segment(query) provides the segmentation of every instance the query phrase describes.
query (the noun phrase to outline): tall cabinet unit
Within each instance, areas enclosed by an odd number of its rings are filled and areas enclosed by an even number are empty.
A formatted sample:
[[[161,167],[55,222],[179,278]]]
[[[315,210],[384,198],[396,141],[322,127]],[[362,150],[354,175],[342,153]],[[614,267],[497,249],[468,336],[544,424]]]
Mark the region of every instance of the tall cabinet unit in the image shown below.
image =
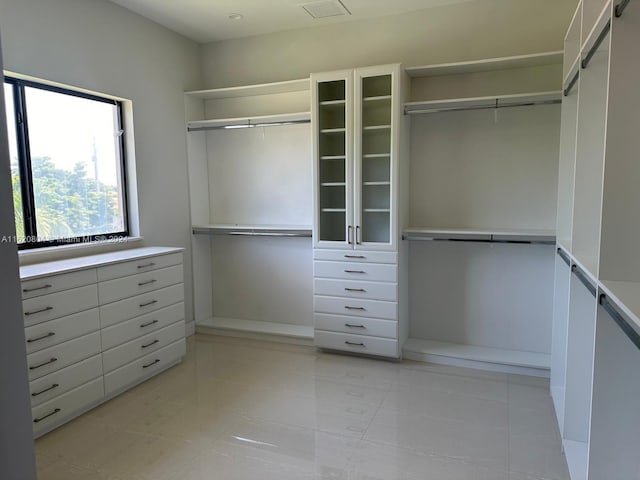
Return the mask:
[[[399,263],[404,256],[400,248],[401,230],[407,206],[398,193],[403,172],[403,157],[405,150],[400,136],[402,117],[402,85],[406,81],[400,65],[386,65],[312,75],[312,122],[314,153],[314,299],[315,343],[318,347],[396,358],[400,358],[406,322],[399,306],[404,284],[400,275]]]

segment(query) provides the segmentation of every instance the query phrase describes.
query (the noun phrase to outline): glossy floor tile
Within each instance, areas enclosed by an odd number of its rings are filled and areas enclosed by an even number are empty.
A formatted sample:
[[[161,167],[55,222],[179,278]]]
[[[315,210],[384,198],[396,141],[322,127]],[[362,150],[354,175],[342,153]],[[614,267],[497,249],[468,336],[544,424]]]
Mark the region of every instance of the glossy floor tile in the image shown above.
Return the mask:
[[[188,339],[188,355],[179,365],[95,409],[36,441],[39,480],[210,480],[297,479],[392,480],[564,480],[569,479],[546,380],[414,362],[392,362],[320,352],[311,348],[221,337],[197,335]]]

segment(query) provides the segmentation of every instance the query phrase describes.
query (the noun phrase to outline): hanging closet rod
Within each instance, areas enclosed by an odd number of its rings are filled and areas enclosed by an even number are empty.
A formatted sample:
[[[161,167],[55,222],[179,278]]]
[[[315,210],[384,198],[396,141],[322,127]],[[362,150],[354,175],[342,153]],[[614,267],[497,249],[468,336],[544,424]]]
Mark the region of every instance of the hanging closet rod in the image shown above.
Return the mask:
[[[581,62],[581,66],[583,69],[587,68],[592,58],[610,31],[611,27],[611,19],[605,25],[603,29],[597,38],[594,44],[588,52],[585,57]]]
[[[195,226],[191,228],[194,235],[215,235],[242,236],[265,237],[312,237],[312,232],[311,228],[297,228],[271,227],[273,228],[263,227],[257,228],[251,227],[217,226]]]
[[[640,335],[618,311],[614,305],[605,294],[601,294],[599,298],[599,303],[611,317],[625,334],[634,345],[640,350]]]
[[[615,16],[617,17],[621,17],[624,11],[630,2],[630,0],[623,0],[621,3],[616,6],[615,11]]]
[[[458,242],[489,243],[514,244],[533,244],[554,245],[555,241],[543,239],[506,239],[494,238],[494,235],[481,236],[475,237],[471,235],[465,238],[427,236],[419,234],[405,233],[402,237],[403,240],[416,241],[435,241]]]
[[[188,126],[188,132],[229,129],[239,129],[261,127],[283,126],[287,125],[306,124],[310,123],[311,119],[304,119],[302,120],[279,121],[273,122],[269,122],[251,123],[253,120],[247,120],[248,123],[224,125],[213,125],[209,126],[205,125],[201,126]]]
[[[569,257],[562,249],[558,248],[557,251],[558,256],[569,266],[571,266],[571,261]]]
[[[459,107],[428,109],[430,108],[421,109],[413,107],[409,110],[405,105],[405,115],[424,114],[439,113],[461,111],[486,110],[488,109],[493,110],[497,109],[519,107],[541,105],[561,104],[561,100],[557,99],[552,100],[530,101],[515,103],[510,103],[501,105],[497,99],[495,104],[481,105],[463,107]]]
[[[563,93],[565,95],[563,96],[568,96],[570,93],[572,89],[576,84],[579,78],[580,74],[579,68],[569,82]]]
[[[577,264],[573,264],[571,267],[572,272],[581,282],[594,297],[595,298],[597,294],[596,286],[591,283],[587,276]]]

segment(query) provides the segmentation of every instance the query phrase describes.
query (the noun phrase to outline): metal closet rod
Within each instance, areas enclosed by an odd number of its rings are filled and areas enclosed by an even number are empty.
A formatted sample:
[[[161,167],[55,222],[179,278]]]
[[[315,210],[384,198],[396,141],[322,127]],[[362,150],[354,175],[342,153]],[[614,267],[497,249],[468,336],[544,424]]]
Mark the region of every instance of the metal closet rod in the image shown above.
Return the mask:
[[[614,305],[605,294],[601,294],[599,298],[599,303],[611,317],[625,334],[634,345],[640,350],[640,335],[630,324],[623,315],[620,314]]]
[[[522,107],[526,106],[545,105],[560,104],[562,100],[554,100],[532,101],[527,102],[503,104],[503,105],[500,104],[498,99],[495,104],[463,107],[444,108],[432,109],[426,108],[423,110],[416,109],[416,110],[405,110],[405,115],[425,114],[438,113],[461,111],[484,110],[490,109],[491,110],[506,108]]]
[[[621,3],[616,6],[615,11],[615,16],[617,17],[621,17],[624,11],[630,2],[630,0],[623,0]]]
[[[562,249],[558,248],[557,251],[557,253],[568,266],[571,266],[571,261],[569,257]]]
[[[554,245],[556,241],[536,240],[507,240],[476,238],[445,238],[447,237],[436,238],[427,236],[407,234],[403,234],[402,239],[412,241],[416,240],[423,241],[435,241],[458,242],[485,243],[514,244],[533,244]]]
[[[594,297],[595,299],[597,296],[597,290],[595,285],[591,283],[587,276],[583,271],[578,265],[574,263],[571,267],[572,272],[581,282]]]
[[[212,130],[235,129],[253,128],[260,127],[265,127],[280,126],[302,124],[306,124],[311,122],[310,118],[303,120],[295,120],[287,121],[271,122],[255,123],[251,123],[251,120],[248,120],[246,124],[225,125],[213,126],[191,127],[187,128],[189,132],[198,131]]]
[[[588,52],[585,57],[581,62],[581,66],[584,70],[588,65],[598,49],[610,31],[611,29],[611,20],[609,20],[597,38],[594,44]]]
[[[231,229],[227,230],[216,230],[196,227],[192,229],[192,233],[198,235],[223,236],[242,236],[265,237],[311,237],[312,235],[311,231],[300,230],[296,231],[283,231],[276,229],[272,231],[266,230],[259,231],[243,230],[235,230]]]
[[[569,82],[563,93],[565,95],[563,96],[568,96],[573,88],[576,84],[579,78],[580,74],[580,70],[578,69],[572,78]]]

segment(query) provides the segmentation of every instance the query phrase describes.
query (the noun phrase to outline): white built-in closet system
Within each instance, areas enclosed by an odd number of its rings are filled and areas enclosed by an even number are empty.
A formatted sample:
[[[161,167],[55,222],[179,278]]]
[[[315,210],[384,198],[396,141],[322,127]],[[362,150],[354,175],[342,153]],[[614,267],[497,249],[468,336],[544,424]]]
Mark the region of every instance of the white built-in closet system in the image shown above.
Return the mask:
[[[559,143],[562,53],[547,53],[462,63],[405,68],[385,66],[317,74],[305,79],[186,93],[196,321],[199,331],[270,337],[351,351],[483,367],[503,371],[548,375],[550,365],[557,174]],[[369,263],[377,272],[366,285],[343,285],[343,271],[366,271],[334,262]],[[352,300],[362,294],[374,303],[356,305]],[[368,341],[385,348],[369,347]]]
[[[635,404],[640,392],[640,254],[640,223],[638,216],[640,171],[638,126],[640,122],[640,58],[637,51],[640,38],[640,5],[637,1],[583,0],[579,4],[565,39],[564,80],[557,228],[558,238],[555,279],[551,389],[572,480],[640,479],[640,411]]]

